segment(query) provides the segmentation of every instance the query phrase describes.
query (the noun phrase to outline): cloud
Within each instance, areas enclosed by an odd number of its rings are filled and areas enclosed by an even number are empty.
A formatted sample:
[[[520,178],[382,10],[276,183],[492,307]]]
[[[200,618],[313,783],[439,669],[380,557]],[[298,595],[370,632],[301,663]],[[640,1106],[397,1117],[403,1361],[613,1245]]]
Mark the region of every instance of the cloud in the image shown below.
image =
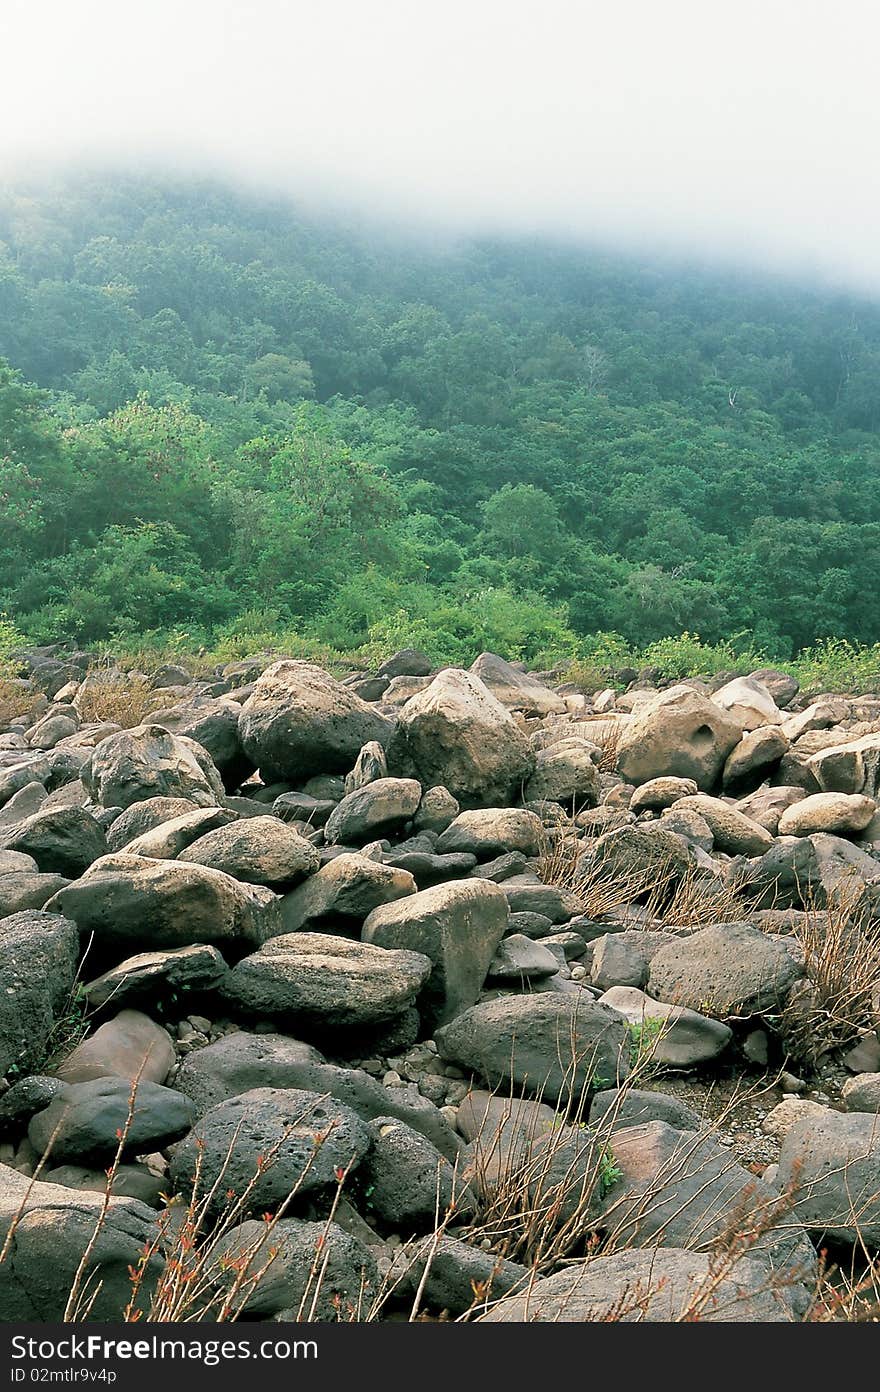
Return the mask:
[[[870,0],[730,0],[547,0],[525,7],[502,0],[321,0],[154,0],[148,5],[91,0],[71,4],[5,0],[0,11],[0,50],[6,59],[0,97],[0,172],[9,177],[38,168],[107,162],[130,169],[162,167],[217,173],[401,223],[452,229],[538,232],[759,264],[880,290],[880,115],[875,76],[878,23]]]

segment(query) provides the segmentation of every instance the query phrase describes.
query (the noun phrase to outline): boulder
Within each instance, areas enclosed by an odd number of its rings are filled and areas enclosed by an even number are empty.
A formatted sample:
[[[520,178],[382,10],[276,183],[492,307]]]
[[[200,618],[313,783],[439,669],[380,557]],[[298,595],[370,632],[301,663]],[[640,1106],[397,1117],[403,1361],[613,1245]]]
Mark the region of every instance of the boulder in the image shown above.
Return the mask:
[[[81,808],[73,806],[64,808],[42,808],[31,816],[0,833],[0,849],[17,851],[32,857],[41,872],[74,878],[84,872],[91,863],[107,852],[107,843],[104,830],[96,820]]]
[[[344,791],[346,795],[357,791],[375,781],[386,778],[388,774],[387,761],[384,748],[377,741],[369,741],[360,751],[352,769],[346,776],[344,782]]]
[[[195,803],[186,798],[156,797],[131,804],[116,817],[107,834],[108,849],[111,853],[121,850],[136,838],[162,824],[194,812],[207,810],[197,808]],[[206,809],[210,812],[219,809]]]
[[[64,876],[53,874],[42,874],[34,872],[13,872],[0,875],[0,919],[30,909],[42,909],[51,897],[70,882]]]
[[[300,886],[283,897],[281,912],[285,931],[292,932],[330,918],[362,921],[374,908],[416,893],[416,881],[408,871],[386,865],[360,854],[339,854]]]
[[[629,1073],[629,1032],[621,1014],[595,1002],[585,991],[572,994],[507,995],[474,1006],[439,1029],[435,1038],[442,1057],[486,1080],[492,1086],[511,1083],[543,1098],[577,1105],[587,1089],[606,1087],[624,1079]]]
[[[803,967],[791,951],[789,941],[761,931],[744,922],[714,924],[687,937],[673,940],[652,958],[647,990],[657,1000],[678,1005],[719,1019],[777,1011],[785,1001],[793,985],[803,974]]]
[[[876,1114],[856,1112],[845,1114],[826,1109],[823,1114],[808,1117],[796,1123],[783,1138],[779,1161],[778,1183],[781,1189],[792,1191],[795,1218],[811,1230],[841,1241],[875,1247],[880,1243],[880,1117]]]
[[[183,948],[143,953],[130,957],[85,985],[83,989],[84,997],[92,1011],[110,1003],[118,1007],[153,998],[159,999],[191,990],[208,990],[217,984],[226,971],[226,964],[217,949],[207,944],[194,944]]]
[[[696,782],[691,778],[668,777],[658,777],[649,780],[634,790],[629,801],[629,810],[637,814],[646,810],[661,811],[673,805],[681,798],[695,795],[698,791]]]
[[[217,1041],[184,1057],[174,1085],[192,1099],[199,1116],[222,1100],[259,1087],[293,1088],[328,1096],[344,1104],[368,1122],[379,1116],[396,1118],[427,1137],[448,1160],[456,1159],[460,1142],[437,1107],[422,1095],[414,1084],[386,1088],[362,1069],[345,1068],[323,1062],[321,1055],[310,1046],[278,1034],[252,1034],[240,1030],[221,1037]]]
[[[369,1309],[379,1284],[375,1258],[358,1238],[346,1232],[337,1222],[309,1221],[285,1216],[269,1227],[263,1220],[251,1219],[236,1225],[220,1237],[212,1251],[208,1279],[231,1300],[231,1308],[248,1318],[350,1323]]]
[[[841,1092],[845,1107],[848,1112],[880,1113],[880,1073],[860,1073],[844,1082]]]
[[[788,786],[762,788],[737,802],[736,809],[750,820],[764,827],[772,836],[776,836],[781,815],[789,807],[806,796],[805,790],[799,787]]]
[[[168,1033],[146,1015],[138,1011],[127,1009],[121,1011],[75,1047],[56,1069],[57,1077],[68,1084],[79,1083],[105,1077],[122,1077],[132,1084],[140,1080],[164,1084],[175,1062],[175,1051]]]
[[[761,726],[781,724],[784,717],[766,686],[753,676],[735,678],[713,693],[711,699],[741,724],[746,731],[752,731]]]
[[[666,932],[634,929],[603,934],[595,940],[591,958],[590,983],[603,992],[614,986],[642,988],[647,982],[651,961],[658,951],[669,943],[671,937]]]
[[[765,1270],[760,1263],[742,1258],[723,1274],[719,1274],[711,1257],[705,1253],[669,1248],[619,1252],[583,1261],[529,1284],[527,1292],[505,1296],[483,1318],[489,1322],[516,1323],[545,1322],[652,1322],[675,1323],[691,1318],[706,1322],[790,1322],[798,1319],[799,1310],[784,1288],[768,1287]]]
[[[259,944],[281,928],[278,900],[265,888],[243,884],[224,873],[198,865],[149,859],[121,853],[102,857],[79,880],[57,893],[49,903],[50,908],[71,918],[83,933],[94,933],[96,942],[123,948],[173,948],[206,942],[240,951]]]
[[[436,843],[437,853],[470,853],[482,859],[517,850],[526,856],[537,856],[545,838],[541,822],[533,812],[516,808],[496,808],[461,812],[446,830],[441,833]]]
[[[123,1155],[133,1155],[157,1150],[185,1135],[193,1124],[194,1110],[189,1099],[172,1089],[142,1079],[137,1085],[132,1100],[133,1084],[126,1078],[106,1076],[73,1084],[43,1110],[33,1116],[28,1128],[28,1139],[38,1155],[50,1155],[54,1164],[95,1162],[99,1164],[112,1161],[123,1141]]]
[[[528,1283],[528,1269],[443,1233],[439,1239],[432,1237],[408,1244],[397,1251],[389,1279],[397,1292],[412,1298],[421,1289],[424,1303],[436,1310],[456,1316],[493,1301]]]
[[[761,668],[749,674],[750,678],[758,682],[767,690],[779,709],[783,710],[789,707],[800,690],[799,682],[795,677],[772,668]]]
[[[17,913],[0,920],[0,980],[4,986],[0,994],[0,1074],[6,1073],[13,1063],[24,1070],[40,1062],[59,1016],[67,1008],[74,982],[79,954],[79,936],[75,924],[58,914],[31,910]]]
[[[524,801],[551,801],[576,808],[595,807],[599,800],[599,770],[595,759],[596,747],[586,739],[572,736],[536,753],[534,771],[526,784]]]
[[[237,820],[237,814],[230,809],[217,807],[196,809],[160,822],[155,826],[126,841],[124,847],[126,853],[154,859],[174,859],[205,834]],[[146,802],[134,806],[147,806]]]
[[[422,785],[415,780],[383,777],[374,780],[344,797],[331,814],[325,826],[325,838],[328,843],[357,846],[381,836],[402,826],[412,818],[418,810],[422,794]]]
[[[96,745],[82,769],[82,780],[94,801],[105,807],[127,808],[134,803],[157,797],[180,798],[199,806],[212,806],[222,802],[224,790],[220,776],[207,753],[191,740],[171,734],[160,726],[145,724],[109,736]]]
[[[388,750],[389,769],[396,775],[415,778],[425,787],[441,784],[466,808],[499,806],[514,800],[533,771],[534,759],[526,736],[507,709],[478,678],[459,669],[448,668],[441,671],[424,691],[412,697],[401,710],[398,725]]]
[[[820,788],[826,793],[858,793],[880,802],[880,731],[846,743],[841,742],[810,756],[807,762]]]
[[[503,939],[494,956],[488,970],[488,982],[492,984],[508,981],[517,984],[545,979],[558,973],[560,962],[550,949],[522,934],[510,934]]]
[[[394,727],[390,721],[322,669],[306,662],[284,660],[271,665],[258,679],[253,691],[241,708],[239,728],[243,748],[265,779],[295,779],[325,772],[342,774],[349,770],[364,744],[375,741],[386,748]]]
[[[150,724],[161,726],[172,734],[189,738],[206,750],[219,772],[227,789],[232,790],[242,783],[254,769],[255,765],[244,753],[239,730],[240,704],[231,698],[194,694],[172,706],[152,711],[149,716]]]
[[[614,986],[601,995],[600,1002],[620,1013],[628,1021],[632,1039],[633,1064],[640,1062],[649,1067],[689,1068],[714,1059],[725,1050],[734,1036],[727,1025],[687,1008],[654,1000],[636,987]]]
[[[838,835],[853,835],[865,830],[878,808],[874,799],[863,795],[832,792],[827,792],[805,797],[795,802],[781,814],[778,829],[779,835],[807,836],[814,833],[826,833]]]
[[[590,1107],[589,1120],[591,1127],[602,1127],[603,1135],[608,1127],[626,1127],[653,1121],[663,1121],[675,1129],[683,1131],[699,1131],[704,1122],[699,1114],[676,1097],[666,1093],[647,1090],[641,1090],[628,1086],[622,1090],[611,1089],[595,1094]]]
[[[539,716],[564,713],[567,709],[564,700],[530,674],[516,668],[495,654],[484,652],[473,662],[469,670],[488,688],[496,699],[508,708]]]
[[[474,1212],[474,1196],[457,1174],[449,1160],[437,1150],[425,1136],[398,1119],[386,1116],[376,1118],[369,1123],[372,1143],[361,1169],[361,1178],[368,1187],[370,1209],[384,1222],[392,1225],[394,1230],[409,1233],[434,1229],[447,1214],[466,1215]]]
[[[460,810],[459,802],[443,786],[435,786],[424,790],[413,824],[416,832],[427,831],[442,832],[454,821]]]
[[[174,1187],[190,1193],[198,1175],[200,1194],[210,1196],[209,1207],[219,1213],[237,1203],[242,1216],[264,1214],[289,1201],[292,1195],[302,1198],[335,1188],[339,1175],[355,1168],[366,1153],[371,1139],[367,1125],[346,1106],[314,1093],[292,1089],[259,1088],[222,1101],[203,1114],[183,1141],[173,1148],[170,1174]],[[261,1167],[256,1161],[259,1155],[265,1157]]]
[[[246,883],[269,886],[289,886],[319,870],[320,855],[316,848],[285,823],[272,816],[257,816],[243,819],[207,832],[193,841],[179,853],[178,861],[213,868]]]
[[[226,1003],[263,1019],[269,1018],[293,1028],[302,1026],[323,1032],[355,1029],[391,1021],[411,1007],[430,974],[432,964],[418,951],[400,951],[322,933],[296,932],[273,938],[255,953],[242,959],[220,983],[219,991]]]
[[[728,854],[752,856],[761,855],[773,845],[773,837],[764,827],[752,822],[732,806],[721,799],[701,794],[679,800],[675,806],[678,811],[687,810],[695,812],[703,818],[709,826],[717,849]]]
[[[385,948],[407,948],[428,958],[433,966],[419,1006],[430,1023],[445,1023],[476,1002],[490,965],[507,927],[508,909],[503,890],[489,881],[469,880],[441,884],[391,904],[379,905],[365,920],[362,931],[363,942]]]
[[[79,1272],[80,1308],[90,1306],[80,1317],[100,1321],[119,1321],[132,1296],[131,1269],[145,1261],[138,1307],[143,1315],[165,1264],[159,1253],[144,1258],[145,1249],[156,1241],[155,1213],[139,1201],[125,1197],[110,1197],[104,1220],[99,1222],[104,1204],[104,1193],[82,1192],[40,1180],[31,1180],[4,1165],[0,1166],[0,1246],[9,1242],[8,1257],[0,1266],[0,1304],[4,1320],[16,1322],[61,1323]]]
[[[758,785],[789,751],[790,741],[778,725],[763,725],[745,735],[728,757],[722,770],[722,784],[725,789],[735,790]]]
[[[658,694],[639,708],[621,730],[618,748],[617,769],[625,780],[637,785],[659,777],[674,776],[693,779],[701,790],[710,791],[718,780],[723,765],[742,735],[742,725],[709,698],[682,684]]]

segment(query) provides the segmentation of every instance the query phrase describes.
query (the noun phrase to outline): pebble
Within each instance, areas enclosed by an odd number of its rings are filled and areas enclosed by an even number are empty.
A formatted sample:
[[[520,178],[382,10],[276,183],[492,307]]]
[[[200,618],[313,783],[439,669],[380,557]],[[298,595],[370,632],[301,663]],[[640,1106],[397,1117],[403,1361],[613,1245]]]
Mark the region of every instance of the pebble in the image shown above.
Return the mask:
[[[803,1080],[792,1074],[784,1071],[779,1078],[779,1085],[783,1093],[792,1094],[802,1093],[806,1089],[806,1084]]]
[[[382,1077],[382,1084],[387,1088],[399,1087],[403,1086],[404,1081],[399,1072],[393,1069],[389,1069]]]

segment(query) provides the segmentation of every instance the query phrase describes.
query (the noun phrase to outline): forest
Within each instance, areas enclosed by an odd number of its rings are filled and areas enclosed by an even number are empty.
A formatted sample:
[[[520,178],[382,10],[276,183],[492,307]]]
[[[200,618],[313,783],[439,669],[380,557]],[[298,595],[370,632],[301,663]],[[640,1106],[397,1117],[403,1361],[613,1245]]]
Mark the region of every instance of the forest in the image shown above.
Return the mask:
[[[827,638],[874,645],[880,628],[880,305],[848,293],[727,268],[620,257],[598,248],[513,238],[420,239],[306,213],[289,202],[218,185],[103,175],[0,191],[0,611],[29,642],[259,645],[279,638],[303,651],[378,652],[413,643],[437,661],[468,661],[484,647],[537,664],[645,649],[683,633],[782,661]]]

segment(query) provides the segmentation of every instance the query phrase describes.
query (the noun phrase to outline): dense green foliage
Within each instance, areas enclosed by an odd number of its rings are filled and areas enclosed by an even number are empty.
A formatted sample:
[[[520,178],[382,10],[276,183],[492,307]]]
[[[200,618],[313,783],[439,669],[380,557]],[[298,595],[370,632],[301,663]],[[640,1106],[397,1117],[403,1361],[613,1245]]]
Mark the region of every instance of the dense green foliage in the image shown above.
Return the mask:
[[[827,636],[874,644],[880,631],[880,306],[838,294],[699,268],[638,264],[580,248],[486,240],[433,248],[306,219],[287,206],[215,188],[102,179],[0,197],[0,517],[0,606],[31,639],[91,642],[159,631],[196,641],[285,630],[339,649],[414,642],[442,660],[470,659],[483,646],[533,659],[589,658],[617,635],[640,648],[686,629],[708,642],[784,657]]]

